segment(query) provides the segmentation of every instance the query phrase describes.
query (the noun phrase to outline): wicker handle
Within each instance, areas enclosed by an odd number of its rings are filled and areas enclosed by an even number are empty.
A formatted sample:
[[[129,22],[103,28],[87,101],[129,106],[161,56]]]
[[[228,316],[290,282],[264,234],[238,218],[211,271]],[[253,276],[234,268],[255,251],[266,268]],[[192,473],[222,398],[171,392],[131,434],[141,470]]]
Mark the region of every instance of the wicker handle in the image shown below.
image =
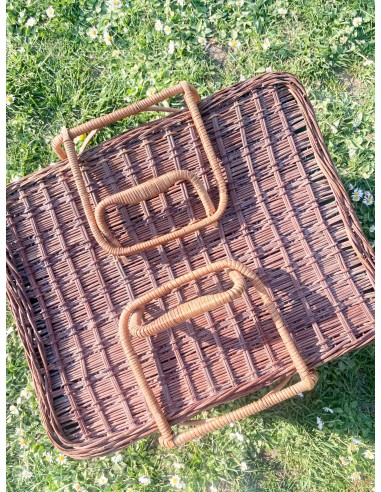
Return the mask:
[[[119,322],[119,334],[122,345],[131,369],[142,392],[160,433],[160,443],[166,447],[174,448],[226,425],[254,414],[271,406],[294,396],[301,392],[312,389],[317,381],[317,375],[315,371],[309,371],[279,313],[274,303],[269,297],[265,287],[257,274],[241,263],[233,260],[221,260],[170,281],[155,289],[129,304],[122,312]],[[289,387],[274,390],[255,402],[247,405],[225,415],[207,420],[184,432],[174,435],[170,424],[164,414],[152,390],[149,386],[138,357],[133,347],[131,335],[144,336],[152,335],[192,317],[211,310],[241,295],[245,287],[243,277],[250,279],[259,293],[265,306],[269,312],[300,377],[301,381]],[[227,291],[213,296],[203,296],[195,301],[186,302],[147,325],[142,326],[141,322],[145,305],[154,299],[167,294],[174,289],[201,276],[226,269],[234,283],[233,287]]]
[[[186,235],[217,222],[226,209],[228,198],[226,187],[221,168],[202,120],[197,104],[199,97],[195,88],[186,82],[180,82],[179,84],[115,112],[95,119],[69,130],[64,128],[61,134],[53,139],[52,146],[61,157],[67,157],[70,164],[85,214],[94,237],[98,243],[106,252],[115,256],[128,256],[157,246]],[[73,140],[78,135],[101,128],[122,118],[147,110],[160,101],[181,93],[184,94],[184,98],[208,160],[215,176],[219,193],[219,203],[217,209],[211,213],[214,207],[209,198],[204,187],[198,179],[190,178],[189,174],[181,178],[181,170],[177,171],[177,180],[190,179],[196,188],[207,212],[207,217],[171,232],[131,246],[124,247],[115,239],[105,221],[101,212],[106,204],[102,203],[96,215],[94,212],[87,191]],[[150,180],[131,189],[116,195],[120,199],[130,198],[140,194],[141,198],[157,196],[157,189],[162,189],[162,182],[160,177]],[[67,154],[62,153],[61,146],[63,142]],[[162,178],[168,182],[172,177],[167,176]],[[116,203],[110,196],[112,203]]]

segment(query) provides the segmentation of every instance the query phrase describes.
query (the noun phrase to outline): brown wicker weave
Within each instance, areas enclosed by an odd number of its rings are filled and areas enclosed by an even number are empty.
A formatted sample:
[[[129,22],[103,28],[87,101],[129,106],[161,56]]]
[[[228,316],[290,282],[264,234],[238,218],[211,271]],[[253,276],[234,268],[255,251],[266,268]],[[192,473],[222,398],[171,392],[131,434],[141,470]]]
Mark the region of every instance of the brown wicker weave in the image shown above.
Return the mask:
[[[183,83],[122,110],[67,131],[53,141],[56,150],[65,160],[7,186],[7,294],[27,355],[41,409],[42,418],[50,439],[61,451],[77,459],[106,455],[158,430],[163,445],[173,447],[312,388],[318,378],[313,368],[374,340],[374,253],[365,239],[343,187],[335,171],[302,86],[291,74],[273,72],[226,88],[198,103],[195,88]],[[77,156],[72,139],[83,132],[91,132],[89,138],[102,126],[157,104],[161,99],[183,92],[188,109],[122,134]],[[275,383],[281,383],[260,400],[226,415],[202,422],[175,436],[172,425],[185,422],[201,411]],[[302,380],[288,387],[289,377],[297,372]]]

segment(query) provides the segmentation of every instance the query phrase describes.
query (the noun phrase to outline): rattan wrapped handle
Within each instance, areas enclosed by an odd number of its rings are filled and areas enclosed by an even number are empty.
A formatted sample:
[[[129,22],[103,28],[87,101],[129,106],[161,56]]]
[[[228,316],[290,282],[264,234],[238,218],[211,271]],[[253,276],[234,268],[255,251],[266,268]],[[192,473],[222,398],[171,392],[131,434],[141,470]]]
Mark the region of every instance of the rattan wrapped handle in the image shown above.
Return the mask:
[[[160,443],[166,447],[174,448],[226,425],[249,416],[314,387],[318,379],[316,371],[309,371],[273,301],[269,298],[265,286],[257,274],[238,261],[230,260],[221,260],[174,279],[151,291],[129,304],[122,312],[119,322],[119,337],[131,369],[142,392],[160,433]],[[265,306],[270,314],[299,376],[301,381],[287,388],[280,387],[275,389],[259,400],[227,414],[207,420],[184,432],[174,435],[173,431],[145,377],[141,364],[132,344],[132,335],[141,336],[149,336],[158,333],[190,318],[212,310],[236,298],[243,293],[245,286],[244,277],[250,279],[259,293]],[[207,296],[203,296],[193,301],[186,302],[145,326],[141,324],[145,305],[154,299],[167,294],[177,287],[208,274],[220,270],[227,270],[234,284],[232,288],[223,293]]]
[[[56,152],[62,157],[67,157],[70,164],[85,214],[94,237],[100,246],[109,254],[116,256],[127,256],[144,251],[194,232],[204,227],[216,223],[226,209],[228,198],[226,186],[219,163],[201,117],[197,104],[199,97],[195,88],[191,85],[184,81],[172,87],[122,109],[80,125],[72,129],[63,129],[62,134],[54,138],[52,144]],[[98,212],[94,213],[84,180],[73,140],[78,135],[101,128],[118,120],[152,108],[157,103],[178,94],[184,94],[184,98],[208,160],[214,173],[219,193],[219,202],[216,210],[199,179],[183,174],[183,170],[177,170],[177,182],[188,178],[192,181],[207,211],[207,216],[184,227],[171,232],[131,246],[123,247],[114,237],[104,219],[103,212],[105,204],[101,202]],[[162,176],[140,184],[137,191],[136,187],[116,195],[119,199],[123,200],[140,194],[143,200],[157,195],[156,190],[162,189]],[[62,152],[61,146],[63,142],[67,154]],[[111,202],[115,204],[115,200],[111,197]],[[169,180],[168,175],[164,180]]]

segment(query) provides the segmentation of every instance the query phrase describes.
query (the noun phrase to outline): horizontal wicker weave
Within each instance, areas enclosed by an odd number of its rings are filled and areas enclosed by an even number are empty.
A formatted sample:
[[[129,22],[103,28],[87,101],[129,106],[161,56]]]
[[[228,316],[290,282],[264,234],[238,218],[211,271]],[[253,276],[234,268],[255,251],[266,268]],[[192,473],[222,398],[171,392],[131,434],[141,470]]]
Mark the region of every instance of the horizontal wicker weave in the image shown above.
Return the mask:
[[[332,164],[305,92],[296,78],[283,72],[263,75],[221,90],[197,104],[218,163],[206,157],[204,141],[187,109],[122,134],[81,154],[79,164],[92,210],[105,199],[97,209],[107,227],[102,232],[116,248],[128,248],[128,256],[109,254],[97,241],[89,225],[71,168],[66,160],[7,186],[7,296],[25,349],[47,433],[58,449],[75,458],[87,458],[109,454],[159,429],[146,393],[140,389],[123,334],[124,317],[131,317],[129,328],[134,352],[166,425],[184,422],[201,411],[284,380],[295,373],[297,366],[279,326],[284,323],[285,330],[309,370],[374,340],[374,257]],[[158,195],[123,206],[111,196],[174,171],[182,179],[165,184]],[[227,204],[218,220],[177,238],[135,253],[137,245],[201,222],[224,202],[223,189],[227,189]],[[218,300],[220,304],[205,313],[199,305]],[[187,308],[190,319],[181,318],[181,305]],[[288,388],[283,390],[285,397],[293,396]],[[68,132],[56,144],[70,137]],[[134,192],[125,192],[129,200]]]

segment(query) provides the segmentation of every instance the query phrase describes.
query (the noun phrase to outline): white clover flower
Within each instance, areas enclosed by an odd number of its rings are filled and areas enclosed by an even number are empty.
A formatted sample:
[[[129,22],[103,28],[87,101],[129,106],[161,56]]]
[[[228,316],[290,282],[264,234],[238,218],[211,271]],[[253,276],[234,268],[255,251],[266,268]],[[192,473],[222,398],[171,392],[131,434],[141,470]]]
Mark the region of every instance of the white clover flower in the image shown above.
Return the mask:
[[[12,104],[13,104],[14,100],[14,96],[12,94],[8,94],[7,96],[6,94],[6,105],[9,106]]]
[[[273,67],[269,66],[265,68],[265,72],[267,73],[271,73],[272,72],[272,68]]]
[[[26,25],[28,27],[32,27],[36,25],[37,21],[34,17],[31,17],[27,20]]]
[[[23,470],[21,476],[23,480],[32,478],[33,474],[28,470]]]
[[[148,89],[146,93],[149,97],[155,94],[156,92],[156,90],[155,89],[151,87],[151,88]]]
[[[112,39],[113,39],[112,37],[106,29],[103,34],[103,38],[106,44],[107,45],[111,45],[112,43]]]
[[[341,457],[340,455],[339,460],[343,466],[347,466],[349,464],[349,460],[346,458],[342,456]]]
[[[367,191],[362,202],[366,205],[369,206],[373,204],[374,203],[374,199],[372,195],[368,192]]]
[[[120,53],[121,52],[117,49],[116,49],[112,51],[112,57],[119,57]]]
[[[328,407],[324,407],[323,410],[328,413],[332,413],[331,414],[335,412],[330,408]]]
[[[316,420],[319,431],[320,430],[324,429],[323,428],[324,424],[323,420],[319,417],[318,416]]]
[[[59,454],[56,460],[60,465],[61,465],[65,464],[67,459],[65,458],[67,457],[62,454]]]
[[[20,393],[20,397],[29,400],[32,395],[31,390],[27,388],[24,388]]]
[[[361,474],[358,472],[356,471],[352,473],[350,477],[352,481],[360,481],[361,479]]]
[[[102,486],[107,484],[108,482],[107,476],[106,478],[103,474],[99,479],[98,481],[99,485],[101,485]]]
[[[237,49],[241,46],[241,42],[239,40],[233,39],[228,42],[229,47],[234,48],[232,49]]]
[[[370,232],[373,233],[375,232],[375,225],[372,225],[369,229]]]
[[[88,35],[89,35],[91,39],[96,39],[98,35],[98,31],[94,26],[92,27],[88,30]]]
[[[352,199],[354,202],[359,202],[363,196],[363,191],[361,189],[357,188],[356,188],[353,190]]]
[[[368,66],[373,65],[374,61],[373,63],[373,60],[367,59],[363,62],[363,66],[365,67]]]
[[[50,5],[46,11],[46,14],[49,19],[50,17],[50,19],[55,17],[55,12],[53,7],[51,6]]]
[[[118,463],[122,461],[123,460],[123,456],[119,453],[115,455],[111,458],[111,461],[114,463]]]
[[[12,405],[9,408],[10,413],[13,415],[18,415],[19,412],[16,406]]]
[[[173,476],[169,478],[169,482],[171,486],[177,489],[179,489],[183,488],[183,483],[182,485],[181,478],[177,475],[173,475]]]
[[[79,483],[75,483],[74,485],[73,483],[73,489],[78,492],[81,492],[82,490],[82,488],[80,484]]]
[[[199,36],[197,39],[199,44],[203,46],[206,46],[207,45],[207,41],[205,37]]]
[[[165,25],[163,29],[163,30],[166,35],[170,35],[171,33],[171,27],[167,25]]]
[[[22,437],[20,437],[18,441],[20,447],[23,448],[27,446],[27,444],[26,440]]]
[[[169,43],[168,49],[168,53],[171,55],[173,55],[175,50],[175,44],[173,40],[172,39]]]
[[[361,26],[362,22],[362,18],[361,17],[357,17],[353,19],[352,24],[353,26],[357,28],[357,27]]]
[[[122,6],[122,2],[119,0],[110,0],[109,3],[111,8],[116,9],[120,8]]]
[[[270,48],[271,44],[268,38],[266,38],[262,44],[263,50],[266,50]]]
[[[163,24],[160,20],[156,20],[155,24],[154,26],[155,30],[159,32],[163,30]]]
[[[243,6],[244,2],[244,0],[237,0],[235,3],[235,5],[239,8]]]
[[[139,477],[139,483],[143,485],[149,485],[151,483],[151,479],[147,476],[144,475]]]
[[[177,462],[175,462],[174,464],[173,462],[173,467],[177,470],[184,469],[185,467],[185,465],[181,463]]]
[[[285,17],[288,11],[286,8],[279,8],[278,10],[278,14],[283,17]]]
[[[240,465],[240,468],[242,472],[244,472],[248,470],[248,466],[246,462],[242,462]]]

